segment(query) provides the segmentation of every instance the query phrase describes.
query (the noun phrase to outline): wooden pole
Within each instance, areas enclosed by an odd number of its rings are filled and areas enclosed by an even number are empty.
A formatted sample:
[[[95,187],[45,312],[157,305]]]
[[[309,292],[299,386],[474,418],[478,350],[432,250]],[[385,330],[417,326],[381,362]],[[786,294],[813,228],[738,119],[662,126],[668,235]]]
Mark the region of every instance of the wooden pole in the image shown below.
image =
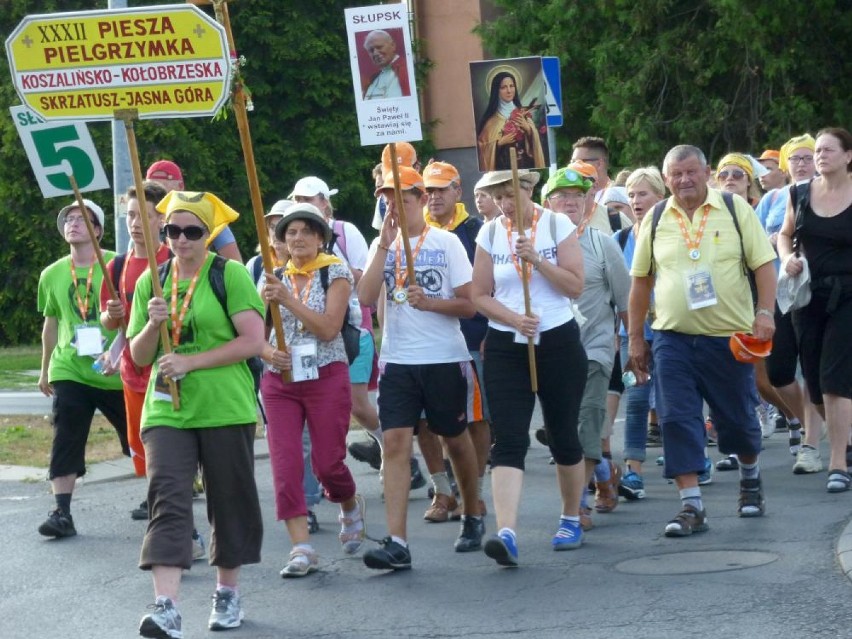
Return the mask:
[[[115,111],[115,118],[123,120],[125,126],[133,175],[142,221],[143,237],[150,269],[152,284],[152,292],[155,297],[163,297],[163,293],[158,276],[158,267],[156,256],[159,242],[155,243],[151,235],[143,178],[139,161],[138,151],[133,122],[139,112],[135,109],[121,109]],[[169,354],[173,351],[167,323],[162,322],[159,328],[162,347],[164,353]],[[180,399],[176,384],[172,378],[164,377],[169,387],[173,409],[177,412],[180,408]]]
[[[96,257],[103,274],[103,279],[110,295],[114,300],[121,301],[113,284],[112,279],[108,277],[106,264],[92,223],[89,217],[85,212],[87,209],[73,173],[68,176],[76,201],[84,220],[88,232],[94,248]],[[123,317],[120,321],[120,327],[122,331],[126,332],[126,323]]]
[[[275,269],[264,214],[246,106],[246,96],[241,82],[234,82],[232,101],[243,153],[249,186],[255,224],[265,272],[271,275]],[[192,4],[213,4],[217,21],[224,26],[232,59],[236,61],[236,48],[230,22],[227,3],[223,0],[206,1],[200,0],[186,0]],[[269,309],[277,344],[279,350],[288,352],[279,305],[270,303]],[[285,384],[292,380],[290,371],[282,371],[281,376]]]
[[[524,214],[520,206],[520,184],[516,150],[513,145],[510,149],[510,158],[515,208],[515,223],[519,236],[525,236],[524,227]],[[530,371],[531,387],[534,393],[538,391],[535,351],[535,342],[534,337],[528,337],[528,355]],[[522,283],[526,317],[532,317],[528,277],[527,265],[524,261],[521,270],[521,279]]]
[[[413,258],[410,245],[410,239],[408,234],[407,221],[406,215],[403,206],[398,163],[396,161],[396,143],[390,142],[390,153],[394,186],[394,200],[400,229],[402,246],[406,257],[406,268],[408,279],[408,284],[412,285],[416,284]]]

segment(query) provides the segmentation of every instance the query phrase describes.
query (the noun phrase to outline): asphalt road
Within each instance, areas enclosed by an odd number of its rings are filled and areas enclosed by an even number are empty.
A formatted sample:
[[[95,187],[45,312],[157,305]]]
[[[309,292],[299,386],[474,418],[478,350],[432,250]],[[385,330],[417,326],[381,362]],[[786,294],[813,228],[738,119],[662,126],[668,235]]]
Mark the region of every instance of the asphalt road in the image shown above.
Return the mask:
[[[396,574],[367,570],[359,558],[344,557],[337,541],[336,507],[324,502],[317,508],[322,530],[312,539],[321,556],[321,571],[301,580],[282,580],[278,575],[290,548],[282,525],[275,521],[268,460],[258,462],[257,475],[266,524],[262,564],[244,568],[241,589],[247,621],[227,635],[237,638],[440,638],[444,637],[654,639],[691,637],[820,638],[852,636],[852,621],[848,604],[852,591],[836,557],[836,543],[850,516],[852,493],[832,495],[825,492],[826,475],[793,476],[785,435],[769,438],[762,463],[769,510],[763,519],[740,519],[735,515],[738,473],[717,473],[713,484],[703,490],[711,530],[685,539],[666,539],[661,531],[680,506],[673,486],[666,483],[652,459],[645,472],[648,499],[620,505],[614,513],[594,516],[596,527],[579,550],[554,554],[549,545],[559,514],[554,472],[545,449],[534,442],[530,450],[519,529],[520,569],[500,569],[482,553],[454,554],[452,547],[458,524],[427,524],[420,519],[428,503],[425,488],[413,493],[409,511],[409,533],[414,569]],[[150,577],[135,567],[145,523],[130,521],[129,510],[143,498],[144,483],[136,479],[81,486],[72,507],[80,536],[55,542],[40,537],[35,530],[53,504],[46,483],[0,483],[0,639],[133,637],[152,597]],[[180,606],[186,639],[208,637],[206,626],[215,571],[202,562],[184,577]],[[359,491],[366,496],[370,536],[382,537],[385,527],[377,472],[353,461]],[[204,500],[195,503],[196,522],[207,533]],[[488,533],[495,532],[493,515],[487,516]]]

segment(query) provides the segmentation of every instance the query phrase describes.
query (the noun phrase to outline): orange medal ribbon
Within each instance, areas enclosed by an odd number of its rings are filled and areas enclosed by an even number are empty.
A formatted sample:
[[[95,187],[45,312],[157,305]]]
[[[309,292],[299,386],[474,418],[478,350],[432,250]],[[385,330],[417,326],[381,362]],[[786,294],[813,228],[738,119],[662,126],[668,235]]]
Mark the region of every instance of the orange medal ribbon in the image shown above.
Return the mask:
[[[405,289],[405,273],[402,267],[402,240],[400,235],[395,241],[395,278],[396,286],[393,292],[393,297],[394,301],[400,304],[407,300],[407,293]],[[421,232],[417,243],[411,254],[412,256],[412,262],[416,262],[416,258],[431,227],[427,223]]]
[[[510,251],[511,258],[519,277],[523,278],[522,268],[519,260],[516,254],[512,240],[512,218],[504,216],[506,218],[507,240]],[[535,208],[531,228],[530,239],[534,248],[535,242],[538,221],[540,216],[539,209]],[[527,280],[531,277],[533,266],[529,261],[524,266],[527,272]]]
[[[307,282],[302,292],[299,291],[296,282],[295,275],[290,275],[289,278],[294,295],[303,305],[307,307],[308,301],[313,280],[313,272],[307,276]],[[304,327],[303,322],[297,319],[296,322],[296,329],[301,332]]]
[[[184,297],[179,317],[177,313],[178,281],[179,280],[178,263],[174,260],[172,266],[172,278],[170,311],[172,324],[172,339],[173,345],[176,349],[179,345],[183,322],[195,288],[200,272],[203,267],[199,268],[192,278],[188,289]]]
[[[689,251],[688,255],[691,260],[696,261],[700,259],[701,254],[699,249],[703,236],[711,207],[709,204],[705,204],[703,214],[694,240],[692,239],[688,230],[682,214],[677,213],[677,220],[687,248]]]
[[[93,262],[88,271],[84,298],[81,299],[78,289],[78,281],[75,266],[72,258],[70,262],[71,275],[74,288],[76,303],[83,322],[86,322],[89,308],[89,294],[91,290],[95,263]]]

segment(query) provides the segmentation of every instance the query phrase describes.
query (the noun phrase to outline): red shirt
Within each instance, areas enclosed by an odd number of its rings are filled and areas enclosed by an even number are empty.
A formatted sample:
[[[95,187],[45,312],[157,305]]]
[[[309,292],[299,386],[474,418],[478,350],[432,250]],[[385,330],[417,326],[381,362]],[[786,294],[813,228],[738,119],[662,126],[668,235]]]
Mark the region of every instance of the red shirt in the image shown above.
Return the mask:
[[[125,318],[129,320],[133,294],[138,279],[148,267],[148,258],[136,257],[131,250],[127,255],[123,265],[123,273],[119,275],[119,296],[125,305]],[[151,366],[140,369],[133,364],[128,345],[122,353],[120,365],[120,375],[126,386],[135,392],[145,393],[147,389]],[[105,281],[116,281],[113,275],[114,259],[107,264],[107,273],[103,281],[100,293],[100,305],[101,311],[105,311],[107,303],[111,298]],[[157,264],[162,264],[170,258],[170,252],[167,246],[161,245],[157,252],[156,257]]]

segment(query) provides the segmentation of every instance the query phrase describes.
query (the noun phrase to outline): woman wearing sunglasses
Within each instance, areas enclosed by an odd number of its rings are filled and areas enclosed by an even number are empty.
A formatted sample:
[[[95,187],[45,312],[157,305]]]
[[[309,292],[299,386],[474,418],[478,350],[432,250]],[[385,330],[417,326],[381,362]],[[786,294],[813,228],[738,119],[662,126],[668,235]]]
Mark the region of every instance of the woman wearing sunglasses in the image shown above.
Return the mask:
[[[152,611],[141,620],[140,635],[147,637],[181,637],[181,616],[175,607],[183,569],[192,566],[192,487],[197,467],[201,465],[212,534],[209,550],[210,564],[216,567],[216,588],[208,627],[213,630],[238,627],[243,617],[237,585],[241,565],[259,563],[263,524],[254,477],[255,398],[252,377],[245,360],[263,351],[263,305],[244,266],[228,259],[221,268],[226,298],[223,303],[212,287],[211,270],[215,256],[206,249],[214,237],[239,215],[213,194],[172,191],[156,206],[165,216],[164,232],[173,257],[157,275],[162,281],[163,297],[153,297],[151,271],[147,271],[138,279],[128,332],[132,357],[138,366],[154,364],[144,404],[142,435],[147,463],[150,520],[141,551],[140,568],[152,571],[155,595]],[[160,342],[160,326],[166,323],[173,352],[164,356]],[[174,380],[180,402],[176,409],[163,378]]]
[[[344,553],[352,555],[359,550],[365,538],[364,501],[356,492],[354,479],[344,462],[352,402],[348,363],[341,331],[354,280],[350,270],[342,260],[323,251],[331,237],[331,229],[319,209],[308,203],[299,203],[289,208],[275,227],[276,240],[285,242],[290,258],[285,268],[266,278],[261,294],[265,302],[279,304],[287,346],[286,350],[279,348],[273,332],[262,356],[272,367],[262,378],[261,391],[268,422],[267,430],[278,520],[284,521],[292,546],[287,563],[280,573],[283,578],[302,577],[318,569],[318,555],[309,540],[308,512],[302,485],[305,466],[302,450],[302,433],[306,422],[311,442],[311,465],[329,500],[340,505],[340,540]],[[291,371],[291,382],[283,383],[280,370]]]

